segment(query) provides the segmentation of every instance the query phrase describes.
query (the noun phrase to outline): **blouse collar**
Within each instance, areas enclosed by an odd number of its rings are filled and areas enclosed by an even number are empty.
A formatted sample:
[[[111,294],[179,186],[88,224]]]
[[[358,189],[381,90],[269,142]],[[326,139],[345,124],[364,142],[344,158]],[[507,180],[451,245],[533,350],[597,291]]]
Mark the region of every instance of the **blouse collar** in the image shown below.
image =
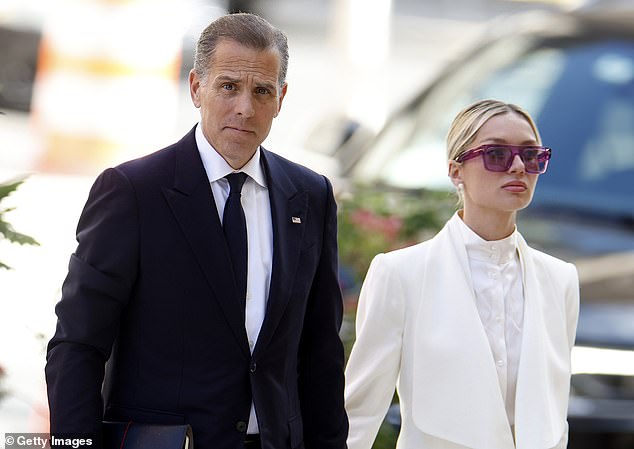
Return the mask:
[[[452,219],[459,222],[459,228],[463,238],[468,256],[469,258],[488,262],[500,265],[508,262],[517,256],[517,238],[518,232],[516,226],[509,236],[500,240],[489,241],[485,240],[477,234],[463,222],[457,212]]]

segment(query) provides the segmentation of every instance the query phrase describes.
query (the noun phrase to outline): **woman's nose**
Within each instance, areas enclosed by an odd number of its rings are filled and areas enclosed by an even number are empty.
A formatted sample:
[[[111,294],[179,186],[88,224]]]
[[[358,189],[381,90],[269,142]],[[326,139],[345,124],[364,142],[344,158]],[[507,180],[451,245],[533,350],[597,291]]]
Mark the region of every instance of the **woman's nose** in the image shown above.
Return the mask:
[[[519,154],[515,154],[513,158],[511,165],[508,171],[512,173],[517,172],[524,172],[525,170],[525,166]]]

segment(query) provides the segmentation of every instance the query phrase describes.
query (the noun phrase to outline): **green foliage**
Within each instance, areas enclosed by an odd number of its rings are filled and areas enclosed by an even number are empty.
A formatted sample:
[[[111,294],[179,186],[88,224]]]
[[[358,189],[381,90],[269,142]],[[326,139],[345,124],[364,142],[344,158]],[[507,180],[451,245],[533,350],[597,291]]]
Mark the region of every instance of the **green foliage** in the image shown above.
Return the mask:
[[[391,425],[384,421],[379,429],[377,436],[373,444],[372,449],[395,449],[396,443],[398,436],[398,431]]]
[[[0,240],[8,240],[9,242],[16,243],[23,245],[40,245],[36,240],[29,236],[18,232],[14,230],[10,223],[6,221],[5,214],[13,210],[15,208],[4,208],[0,206]],[[24,178],[13,182],[0,184],[0,203],[18,188],[24,181]],[[4,263],[0,261],[0,269],[10,269],[10,267]]]
[[[408,246],[430,237],[438,231],[455,210],[455,198],[448,193],[444,192],[421,190],[414,191],[390,190],[380,187],[359,186],[339,199],[338,238],[340,263],[351,271],[357,283],[362,281],[372,259],[376,254]]]

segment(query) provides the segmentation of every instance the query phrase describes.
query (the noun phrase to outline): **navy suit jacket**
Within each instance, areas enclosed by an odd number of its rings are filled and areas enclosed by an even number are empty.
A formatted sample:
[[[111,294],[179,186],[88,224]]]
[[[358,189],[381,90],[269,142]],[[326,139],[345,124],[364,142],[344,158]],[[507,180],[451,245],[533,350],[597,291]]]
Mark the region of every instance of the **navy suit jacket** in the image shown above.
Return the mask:
[[[68,273],[56,311],[58,318],[57,330],[48,347],[46,371],[52,433],[99,433],[102,419],[159,423],[187,423],[193,426],[195,448],[241,448],[252,400],[255,405],[263,448],[344,448],[348,425],[343,403],[343,347],[338,334],[342,317],[342,302],[337,275],[336,208],[331,186],[326,178],[263,149],[262,159],[268,183],[273,227],[273,257],[271,283],[265,318],[255,347],[251,355],[231,269],[230,259],[211,189],[191,130],[180,142],[157,152],[105,171],[95,181],[77,227],[78,250],[71,256]]]

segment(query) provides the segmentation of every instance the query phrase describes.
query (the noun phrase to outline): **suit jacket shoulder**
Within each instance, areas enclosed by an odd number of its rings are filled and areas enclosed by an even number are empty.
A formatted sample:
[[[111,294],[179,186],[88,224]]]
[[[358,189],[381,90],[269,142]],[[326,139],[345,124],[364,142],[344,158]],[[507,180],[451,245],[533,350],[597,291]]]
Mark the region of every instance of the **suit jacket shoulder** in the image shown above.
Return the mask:
[[[288,180],[299,190],[320,191],[327,187],[330,183],[325,176],[314,171],[300,164],[287,159],[262,147],[262,155],[266,169],[274,183],[283,183]]]
[[[123,173],[129,178],[138,182],[144,182],[162,180],[172,180],[177,177],[179,172],[187,173],[190,178],[190,185],[193,179],[197,182],[206,179],[206,176],[195,138],[194,128],[179,140],[179,141],[159,150],[141,157],[123,163],[113,168]]]

